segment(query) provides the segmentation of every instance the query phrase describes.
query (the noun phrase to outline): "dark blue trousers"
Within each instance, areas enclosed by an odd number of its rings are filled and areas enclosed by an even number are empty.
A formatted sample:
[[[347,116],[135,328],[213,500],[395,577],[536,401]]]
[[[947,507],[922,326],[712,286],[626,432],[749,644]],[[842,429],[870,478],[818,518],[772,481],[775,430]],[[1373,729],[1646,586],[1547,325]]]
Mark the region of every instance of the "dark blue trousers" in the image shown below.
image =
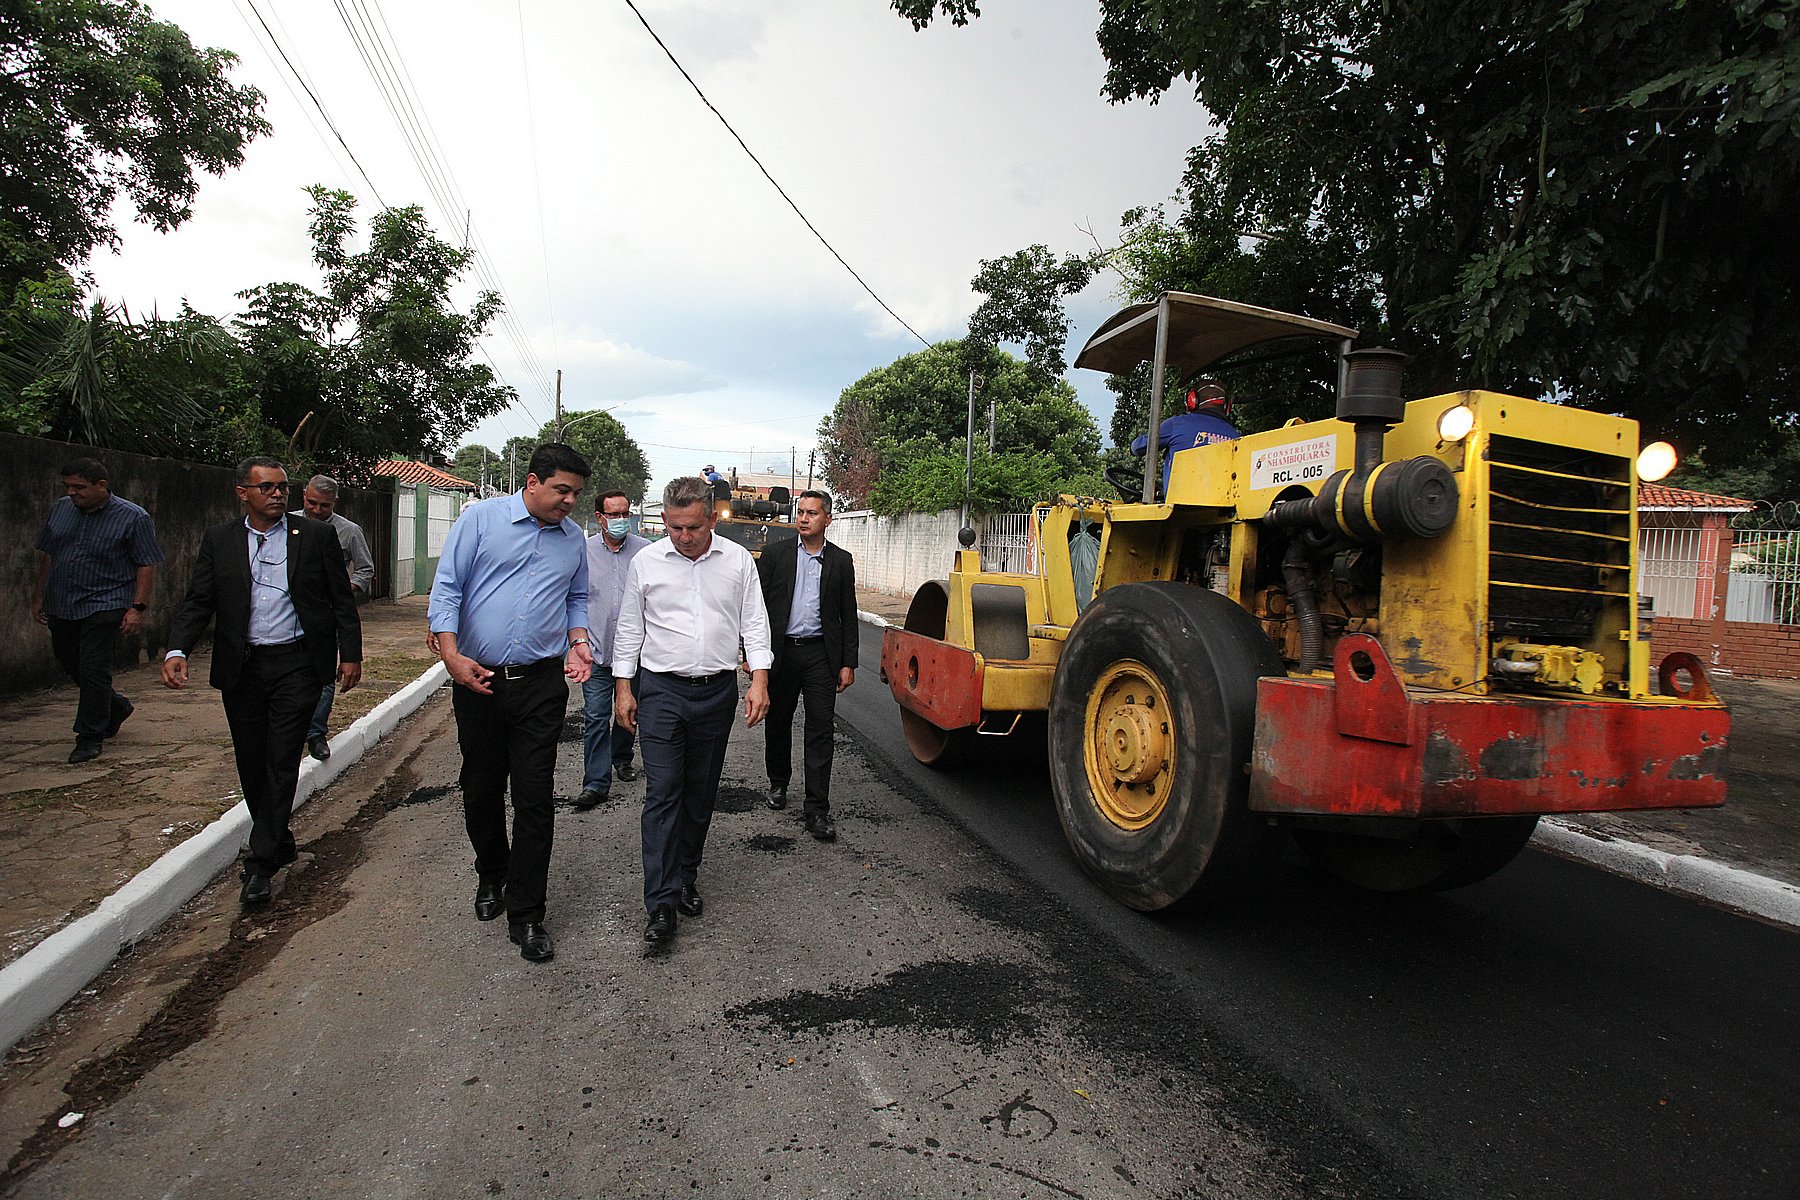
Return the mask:
[[[725,671],[702,681],[642,670],[638,677],[638,731],[646,793],[641,825],[646,912],[677,903],[681,886],[695,882],[711,820],[738,695],[736,671]]]

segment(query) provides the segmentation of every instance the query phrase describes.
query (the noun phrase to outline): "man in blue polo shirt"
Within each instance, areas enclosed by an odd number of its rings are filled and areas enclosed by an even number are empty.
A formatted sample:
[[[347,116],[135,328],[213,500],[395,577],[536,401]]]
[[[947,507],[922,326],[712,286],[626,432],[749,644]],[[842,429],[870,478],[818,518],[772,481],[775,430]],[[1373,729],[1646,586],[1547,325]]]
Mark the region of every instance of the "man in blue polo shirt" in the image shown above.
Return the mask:
[[[67,762],[78,764],[99,757],[104,739],[115,736],[134,709],[131,702],[112,687],[112,670],[121,634],[131,636],[139,633],[152,591],[156,565],[163,557],[156,542],[153,520],[143,508],[111,493],[106,467],[97,460],[81,456],[62,467],[64,496],[54,504],[34,546],[41,553],[32,610],[34,619],[49,627],[56,660],[81,689],[74,727],[76,741]]]

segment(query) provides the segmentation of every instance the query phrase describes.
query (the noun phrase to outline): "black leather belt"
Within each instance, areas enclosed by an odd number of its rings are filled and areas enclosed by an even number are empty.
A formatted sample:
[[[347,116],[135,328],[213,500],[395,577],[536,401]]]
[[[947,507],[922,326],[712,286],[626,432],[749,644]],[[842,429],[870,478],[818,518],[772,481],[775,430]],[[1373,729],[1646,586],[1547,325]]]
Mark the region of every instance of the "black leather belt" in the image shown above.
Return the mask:
[[[526,664],[508,664],[484,668],[493,672],[493,678],[489,682],[522,680],[562,666],[564,660],[560,655],[539,660]]]
[[[704,675],[690,676],[677,673],[661,672],[656,673],[664,679],[696,686],[710,684],[731,676],[734,672],[727,670]]]
[[[784,637],[785,642],[790,645],[794,645],[798,646],[816,644],[823,641],[823,635],[818,635],[803,637],[798,637],[789,635]]]
[[[304,649],[304,639],[296,639],[291,641],[277,644],[252,644],[248,646],[248,654],[266,654],[290,652]]]

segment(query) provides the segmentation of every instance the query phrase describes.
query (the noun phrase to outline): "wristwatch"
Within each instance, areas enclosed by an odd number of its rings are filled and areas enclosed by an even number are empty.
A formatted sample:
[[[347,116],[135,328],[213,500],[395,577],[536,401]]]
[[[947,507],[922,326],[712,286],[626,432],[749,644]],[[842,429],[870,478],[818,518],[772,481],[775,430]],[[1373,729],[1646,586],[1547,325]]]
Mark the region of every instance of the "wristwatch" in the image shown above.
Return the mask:
[[[576,639],[571,639],[569,643],[570,649],[578,645],[585,645],[590,644],[589,639],[585,638],[578,638]]]
[[[147,610],[148,606],[146,603],[134,603],[129,606],[131,610],[141,613]]]

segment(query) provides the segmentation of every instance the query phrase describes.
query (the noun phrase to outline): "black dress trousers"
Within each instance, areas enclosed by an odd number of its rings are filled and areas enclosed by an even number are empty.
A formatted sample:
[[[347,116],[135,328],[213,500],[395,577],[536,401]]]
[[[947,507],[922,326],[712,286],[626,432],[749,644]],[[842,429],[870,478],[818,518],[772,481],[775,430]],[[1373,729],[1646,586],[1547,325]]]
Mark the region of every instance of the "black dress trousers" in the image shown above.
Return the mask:
[[[488,682],[493,694],[487,696],[457,685],[452,692],[462,763],[461,777],[466,827],[475,854],[478,877],[483,884],[502,884],[509,923],[543,922],[554,830],[553,780],[557,745],[569,696],[559,656],[524,667],[498,668]],[[510,843],[505,812],[509,783],[513,812]]]
[[[306,730],[322,686],[313,660],[299,640],[279,647],[251,646],[237,684],[221,693],[229,725],[240,782],[253,823],[244,873],[271,875],[295,858],[295,843],[289,827]]]
[[[803,639],[786,638],[778,665],[770,672],[770,706],[765,735],[765,763],[770,785],[787,787],[791,780],[792,719],[798,702],[804,700],[803,752],[805,792],[804,814],[824,816],[828,813],[832,760],[837,671],[832,667],[823,638]]]

